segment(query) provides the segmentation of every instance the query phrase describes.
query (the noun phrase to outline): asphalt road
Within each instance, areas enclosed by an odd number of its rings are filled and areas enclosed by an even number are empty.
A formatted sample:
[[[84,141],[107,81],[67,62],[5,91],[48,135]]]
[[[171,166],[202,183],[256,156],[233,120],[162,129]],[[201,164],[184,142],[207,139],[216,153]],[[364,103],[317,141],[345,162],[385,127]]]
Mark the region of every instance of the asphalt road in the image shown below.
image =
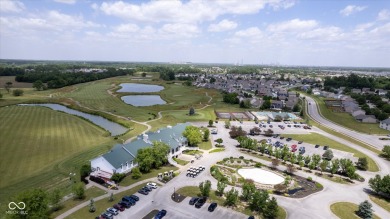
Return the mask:
[[[352,130],[334,123],[329,120],[325,119],[322,115],[320,115],[318,110],[317,105],[313,98],[309,97],[310,96],[305,96],[308,103],[308,111],[307,111],[310,116],[311,117],[321,125],[323,125],[336,131],[343,134],[348,136],[365,143],[380,150],[382,150],[383,146],[387,144],[389,144],[382,140],[379,140],[379,136],[366,134]]]

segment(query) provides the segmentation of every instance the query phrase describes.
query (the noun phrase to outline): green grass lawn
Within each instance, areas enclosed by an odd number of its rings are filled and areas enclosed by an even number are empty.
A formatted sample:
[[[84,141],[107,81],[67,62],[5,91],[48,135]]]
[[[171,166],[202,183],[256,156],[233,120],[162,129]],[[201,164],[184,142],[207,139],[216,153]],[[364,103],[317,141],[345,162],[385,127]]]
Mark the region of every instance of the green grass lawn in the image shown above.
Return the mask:
[[[390,212],[390,200],[388,199],[383,198],[378,196],[373,195],[369,195],[370,200],[378,205],[387,211]]]
[[[212,148],[212,145],[210,140],[206,142],[203,141],[199,144],[198,145],[199,149],[206,150],[208,150]]]
[[[390,132],[386,130],[379,128],[379,124],[378,123],[374,124],[362,123],[357,121],[348,113],[343,112],[341,113],[334,112],[326,107],[325,103],[322,98],[314,96],[310,96],[315,99],[319,107],[321,114],[327,119],[340,125],[360,132],[370,134],[389,134]]]
[[[65,218],[70,219],[79,219],[94,218],[99,215],[103,212],[109,207],[113,206],[114,204],[118,203],[123,196],[128,195],[135,194],[138,190],[144,186],[145,185],[140,185],[133,188],[123,192],[114,195],[114,200],[113,202],[109,202],[108,197],[98,201],[95,201],[95,205],[96,211],[93,213],[89,212],[89,206],[87,206],[75,212],[67,217]],[[131,208],[128,210],[126,211],[131,211]],[[139,197],[142,198],[142,197],[143,196]],[[158,191],[153,191],[156,192]]]
[[[349,219],[354,218],[359,219],[360,217],[355,214],[355,210],[356,212],[358,209],[358,205],[348,202],[339,202],[332,204],[330,207],[331,211],[338,217],[341,219]],[[374,213],[373,218],[376,219],[381,219],[376,215]]]
[[[209,152],[209,153],[213,153],[225,151],[225,148],[218,148],[214,149],[210,151]]]
[[[167,172],[171,170],[175,171],[179,169],[178,168],[174,166],[164,166],[159,169],[153,169],[148,173],[143,173],[141,177],[138,179],[133,179],[130,175],[124,178],[119,184],[122,186],[128,186],[137,182],[150,178],[157,177],[158,173],[162,173]]]
[[[42,107],[29,107],[11,106],[0,108],[0,140],[1,138],[0,153],[3,159],[0,159],[0,171],[2,178],[0,183],[1,199],[8,198],[17,192],[27,188],[44,186],[46,184],[57,186],[53,182],[60,182],[68,178],[60,173],[62,169],[57,165],[66,160],[75,157],[82,152],[92,149],[97,146],[111,141],[109,137],[104,137],[106,132],[102,129],[86,121],[74,116]],[[80,169],[76,169],[75,163],[72,164],[71,168],[65,168],[68,175],[70,171],[78,173]],[[83,163],[89,161],[83,159]]]
[[[192,155],[199,154],[203,154],[203,151],[195,150],[184,150],[183,153],[184,154]]]
[[[188,187],[183,187],[177,190],[176,193],[177,193],[184,196],[191,197],[195,197],[200,195],[199,188],[200,187],[192,186],[186,186]],[[219,204],[217,205],[224,206],[224,201],[225,201],[224,197],[223,197],[216,195],[215,191],[211,189],[210,194],[210,195],[207,201],[208,202],[215,202]],[[254,214],[251,210],[247,208],[243,208],[239,207],[239,208],[232,209],[247,215],[254,215]],[[283,208],[279,206],[279,215],[276,219],[283,219],[287,217],[287,213],[286,212]]]
[[[85,198],[83,199],[70,199],[64,202],[63,201],[62,207],[60,210],[53,212],[50,214],[50,218],[55,218],[61,214],[74,207],[82,203],[91,199],[92,198],[98,197],[107,193],[103,190],[94,186],[90,188],[85,190]]]
[[[287,137],[285,138],[290,137],[295,140],[299,141],[303,141],[314,145],[316,144],[320,144],[322,146],[327,145],[331,148],[329,149],[335,149],[339,150],[353,153],[355,157],[366,157],[368,161],[368,170],[371,171],[375,172],[379,171],[379,169],[375,162],[372,159],[361,152],[357,150],[340,143],[317,133],[311,133],[309,134],[283,134],[282,136]],[[318,147],[319,152],[323,153],[322,148],[321,146],[319,149]]]
[[[178,164],[183,166],[189,163],[189,161],[182,160],[178,158],[174,158],[172,159],[178,163]]]

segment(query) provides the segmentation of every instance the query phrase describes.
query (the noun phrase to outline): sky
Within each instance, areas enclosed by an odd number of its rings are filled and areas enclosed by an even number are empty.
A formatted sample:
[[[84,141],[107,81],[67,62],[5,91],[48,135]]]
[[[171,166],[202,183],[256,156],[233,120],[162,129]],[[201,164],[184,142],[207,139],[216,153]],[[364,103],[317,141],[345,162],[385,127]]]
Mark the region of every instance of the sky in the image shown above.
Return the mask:
[[[145,62],[183,62],[206,63],[295,65],[319,66],[390,67],[390,0],[349,1],[345,0],[216,0],[212,1],[190,0],[185,1],[173,0],[154,1],[74,0],[0,0],[0,59],[69,60]]]

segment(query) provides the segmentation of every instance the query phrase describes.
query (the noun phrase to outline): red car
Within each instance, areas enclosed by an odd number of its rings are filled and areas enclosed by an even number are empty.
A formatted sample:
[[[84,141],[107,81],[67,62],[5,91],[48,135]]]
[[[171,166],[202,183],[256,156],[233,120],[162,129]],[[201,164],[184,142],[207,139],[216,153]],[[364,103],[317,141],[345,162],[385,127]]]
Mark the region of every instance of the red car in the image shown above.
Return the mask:
[[[124,211],[126,209],[124,207],[118,204],[116,204],[112,207],[120,211]]]
[[[292,148],[291,152],[294,152],[298,150],[296,148]]]
[[[295,145],[291,145],[292,150],[293,149],[296,149],[297,147],[297,145],[293,144]]]

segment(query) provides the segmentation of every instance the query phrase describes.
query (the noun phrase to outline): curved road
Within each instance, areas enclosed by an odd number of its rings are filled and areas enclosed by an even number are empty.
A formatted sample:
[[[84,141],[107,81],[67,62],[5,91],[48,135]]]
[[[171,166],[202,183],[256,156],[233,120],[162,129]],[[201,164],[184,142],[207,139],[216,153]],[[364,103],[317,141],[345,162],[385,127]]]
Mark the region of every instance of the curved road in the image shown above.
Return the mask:
[[[383,150],[382,149],[385,144],[384,141],[380,140],[379,141],[379,137],[375,135],[371,135],[355,131],[339,125],[329,120],[328,120],[321,115],[318,109],[316,101],[312,98],[306,95],[305,94],[306,100],[308,103],[307,108],[307,112],[310,116],[311,117],[320,124],[325,126],[333,130],[350,137],[371,146],[379,150]]]

